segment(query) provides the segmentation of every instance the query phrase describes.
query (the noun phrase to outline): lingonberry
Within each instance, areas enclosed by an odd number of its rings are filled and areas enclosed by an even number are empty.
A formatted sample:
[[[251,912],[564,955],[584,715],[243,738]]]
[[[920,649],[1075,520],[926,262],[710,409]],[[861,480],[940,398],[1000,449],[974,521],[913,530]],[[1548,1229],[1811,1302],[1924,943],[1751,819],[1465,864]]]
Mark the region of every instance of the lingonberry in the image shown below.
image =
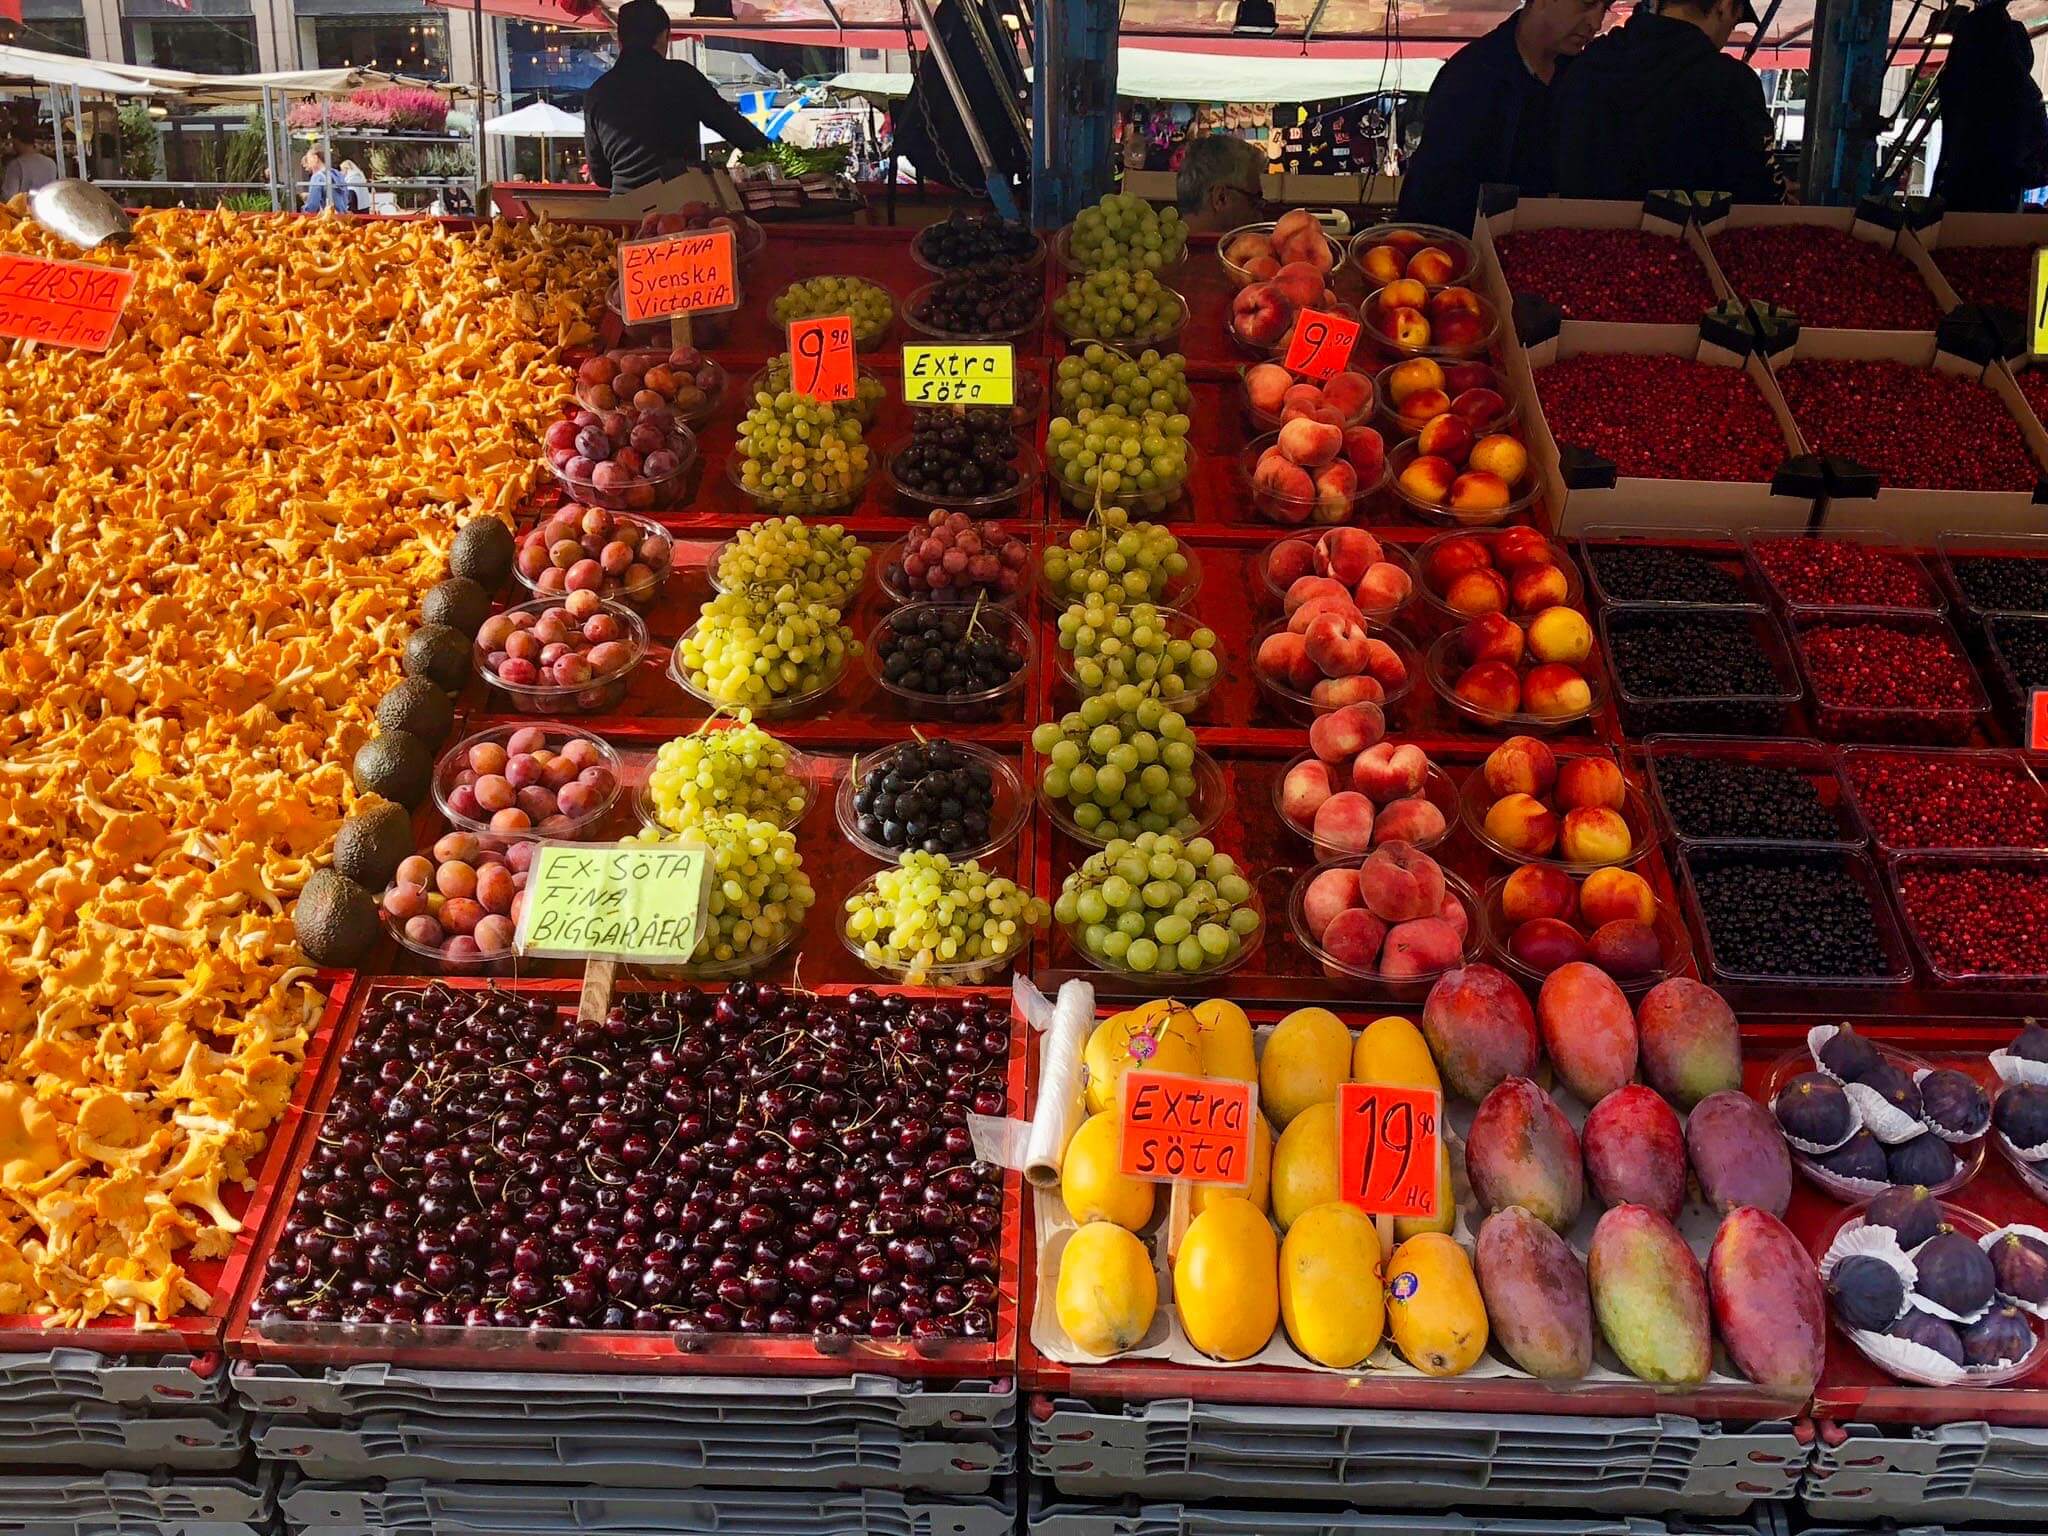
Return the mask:
[[[1729,284],[1740,297],[1789,309],[1805,327],[1933,331],[1941,318],[1935,298],[1917,270],[1903,257],[1885,247],[1842,231],[1805,224],[1727,229],[1711,239],[1711,250]]]
[[[1936,611],[1938,599],[1917,560],[1911,556],[1857,540],[1790,535],[1751,538],[1750,552],[1781,600],[1792,605],[1880,607]]]
[[[1602,454],[1626,477],[1762,482],[1771,478],[1787,453],[1781,432],[1764,399],[1742,369],[1708,364],[1677,356],[1582,353],[1539,370],[1535,377],[1542,408],[1557,442]]]
[[[1897,874],[1901,907],[1937,971],[1950,978],[1978,975],[2036,978],[2048,975],[2048,860],[1906,864]]]
[[[2000,753],[1887,751],[1863,747],[1841,753],[1842,772],[1865,821],[1879,845],[1888,850],[2048,846],[2048,791],[2029,773],[2020,759]]]
[[[1847,456],[1877,474],[1883,486],[1976,491],[2030,491],[2040,475],[2005,404],[1993,392],[1972,379],[1887,360],[1862,361],[1806,359],[1777,370],[1777,379],[1808,446],[1819,454]]]
[[[1943,246],[1932,254],[1937,267],[1965,303],[2001,305],[2024,312],[2027,307],[2027,294],[2034,249],[2032,243],[2006,246]]]
[[[1638,230],[1557,228],[1511,232],[1494,242],[1510,290],[1540,296],[1572,318],[1591,321],[1694,324],[1716,301],[1702,264],[1686,241]]]
[[[1883,740],[1961,740],[1986,706],[1970,663],[1946,625],[1940,619],[1901,617],[1803,622],[1797,625],[1797,642],[1814,695],[1816,723],[1824,734]]]

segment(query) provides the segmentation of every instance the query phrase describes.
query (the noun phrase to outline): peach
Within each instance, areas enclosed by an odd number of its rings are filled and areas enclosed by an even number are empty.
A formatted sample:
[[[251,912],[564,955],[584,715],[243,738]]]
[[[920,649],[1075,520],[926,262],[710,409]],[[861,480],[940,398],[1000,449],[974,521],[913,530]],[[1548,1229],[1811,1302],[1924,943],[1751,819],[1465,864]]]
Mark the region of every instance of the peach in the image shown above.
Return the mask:
[[[1326,678],[1353,677],[1366,670],[1368,637],[1362,625],[1340,614],[1326,612],[1315,619],[1303,635],[1307,655]]]
[[[1370,566],[1359,580],[1353,594],[1354,600],[1361,609],[1371,614],[1388,614],[1402,606],[1412,594],[1413,583],[1406,570],[1390,562],[1382,561]]]
[[[1593,932],[1588,946],[1590,961],[1619,981],[1628,981],[1653,974],[1663,967],[1662,950],[1653,926],[1634,919],[1618,919],[1604,924]]]
[[[1268,578],[1272,584],[1285,590],[1298,580],[1315,575],[1317,567],[1315,545],[1308,540],[1301,538],[1286,538],[1272,545],[1268,557]]]
[[[1347,527],[1332,529],[1320,535],[1314,545],[1314,565],[1318,573],[1348,587],[1354,585],[1373,564],[1382,560],[1383,550],[1378,539],[1365,528]]]
[[[1584,616],[1569,607],[1553,606],[1538,613],[1529,623],[1527,640],[1530,654],[1540,661],[1554,663],[1575,663],[1584,661],[1590,653],[1593,638],[1591,628]]]
[[[1280,631],[1267,636],[1261,643],[1255,659],[1255,664],[1260,674],[1300,691],[1312,686],[1319,675],[1318,670],[1308,658],[1302,636],[1291,631]]]
[[[1287,459],[1304,468],[1318,468],[1333,461],[1343,448],[1344,435],[1341,429],[1311,418],[1299,417],[1282,424],[1276,446]]]
[[[1311,934],[1320,936],[1340,912],[1359,907],[1360,902],[1355,875],[1349,867],[1324,870],[1311,880],[1303,895],[1303,916]]]
[[[1308,415],[1324,404],[1324,394],[1316,384],[1305,382],[1293,383],[1285,392],[1279,405],[1283,421],[1297,415]]]
[[[1524,636],[1521,627],[1503,614],[1495,612],[1482,614],[1467,621],[1459,631],[1459,647],[1469,663],[1497,661],[1514,667],[1520,663],[1524,649]]]
[[[1432,337],[1430,323],[1418,309],[1403,306],[1381,311],[1376,318],[1376,325],[1382,335],[1393,345],[1406,348],[1420,348],[1430,345]]]
[[[1358,478],[1350,463],[1340,459],[1323,467],[1315,476],[1316,500],[1312,516],[1318,521],[1325,523],[1340,523],[1351,517],[1358,488]]]
[[[1521,682],[1513,667],[1499,661],[1488,661],[1467,668],[1454,683],[1453,692],[1458,698],[1479,709],[1501,715],[1514,714],[1520,710],[1522,701]]]
[[[1269,253],[1255,256],[1244,264],[1247,275],[1254,281],[1269,282],[1280,270],[1281,262]]]
[[[1585,939],[1568,924],[1554,917],[1540,917],[1520,923],[1509,936],[1506,947],[1509,955],[1520,963],[1545,976],[1565,965],[1586,959],[1587,947]]]
[[[1363,616],[1347,592],[1340,595],[1317,593],[1296,609],[1289,619],[1287,628],[1295,633],[1304,635],[1315,620],[1326,614],[1332,614],[1352,622],[1363,623]]]
[[[1474,437],[1471,427],[1457,415],[1447,412],[1424,423],[1416,438],[1418,453],[1438,456],[1459,464],[1465,463],[1474,446]]]
[[[1386,461],[1384,440],[1377,430],[1367,426],[1359,425],[1348,428],[1345,433],[1343,450],[1344,456],[1356,473],[1360,484],[1367,487],[1375,486],[1383,475]]]
[[[1492,434],[1481,438],[1472,446],[1467,462],[1469,468],[1494,473],[1510,485],[1519,482],[1528,469],[1528,456],[1526,448],[1520,441],[1506,434]]]
[[[1347,370],[1336,373],[1323,386],[1325,402],[1337,410],[1348,420],[1358,418],[1369,406],[1372,399],[1372,383],[1366,375],[1353,371]]]
[[[1381,741],[1357,756],[1352,765],[1351,780],[1354,788],[1382,804],[1417,793],[1424,782],[1429,761],[1421,749],[1414,744]]]
[[[1618,811],[1625,805],[1625,780],[1617,763],[1610,757],[1594,754],[1566,758],[1558,767],[1555,798],[1562,809],[1605,807]]]
[[[1461,286],[1451,286],[1442,288],[1430,297],[1428,303],[1428,313],[1432,319],[1441,319],[1455,313],[1483,314],[1483,308],[1477,294],[1469,288]]]
[[[1251,346],[1271,346],[1279,341],[1292,319],[1292,307],[1273,281],[1253,282],[1238,292],[1232,302],[1232,329],[1241,339]]]
[[[1483,316],[1460,308],[1437,316],[1426,322],[1432,327],[1435,343],[1444,348],[1475,348],[1484,341],[1488,326]]]
[[[1423,423],[1444,413],[1450,408],[1450,397],[1439,389],[1417,390],[1395,407],[1396,413],[1407,423],[1418,427]]]
[[[1315,306],[1323,302],[1325,293],[1324,268],[1308,261],[1293,260],[1284,262],[1270,284],[1284,301],[1297,310]]]
[[[1448,409],[1466,420],[1476,431],[1480,431],[1500,419],[1509,407],[1505,397],[1492,387],[1478,386],[1461,391],[1449,401]]]
[[[1528,794],[1514,793],[1500,799],[1489,808],[1484,819],[1485,832],[1494,842],[1518,855],[1534,858],[1546,857],[1558,843],[1559,817],[1540,801]]]
[[[1400,652],[1387,642],[1374,637],[1367,636],[1365,669],[1388,691],[1392,692],[1405,687],[1409,679],[1408,667]]]
[[[1248,231],[1234,237],[1220,250],[1223,258],[1235,265],[1241,266],[1259,256],[1273,254],[1274,242],[1270,235],[1259,231]]]
[[[1366,249],[1360,260],[1361,273],[1371,282],[1381,284],[1392,282],[1406,275],[1407,261],[1400,247],[1390,244],[1379,244]]]
[[[1373,297],[1374,308],[1383,313],[1402,308],[1410,308],[1421,311],[1428,302],[1429,296],[1422,282],[1402,278],[1384,285]]]
[[[1537,529],[1524,524],[1500,530],[1493,538],[1490,554],[1493,562],[1503,570],[1511,572],[1531,567],[1557,565],[1557,558],[1547,538]]]
[[[1509,579],[1510,604],[1515,612],[1524,614],[1563,604],[1569,595],[1567,579],[1561,567],[1545,565],[1525,567],[1513,571]]]
[[[1633,837],[1625,820],[1619,812],[1603,806],[1568,810],[1564,815],[1559,842],[1560,852],[1565,859],[1577,864],[1611,864],[1627,858],[1633,850]]]
[[[1296,386],[1295,377],[1285,368],[1273,363],[1260,363],[1246,370],[1244,381],[1247,398],[1253,409],[1261,414],[1277,416],[1284,407],[1285,396]]]
[[[1400,842],[1416,845],[1432,844],[1442,838],[1448,825],[1440,808],[1423,797],[1411,796],[1389,802],[1383,807],[1374,825],[1373,840],[1374,844]]]
[[[1317,810],[1333,793],[1334,787],[1330,767],[1317,759],[1311,758],[1292,766],[1283,779],[1281,804],[1284,816],[1297,827],[1311,824]]]
[[[1508,585],[1502,574],[1489,567],[1464,571],[1453,577],[1443,592],[1444,602],[1456,613],[1469,617],[1503,613],[1510,597]]]
[[[1380,967],[1382,974],[1390,978],[1418,978],[1438,975],[1457,965],[1463,957],[1463,941],[1454,926],[1440,917],[1431,916],[1398,924],[1387,934]]]
[[[1386,842],[1374,850],[1358,870],[1359,893],[1366,908],[1389,923],[1436,915],[1442,906],[1446,890],[1442,869],[1431,856],[1404,842]]]
[[[1448,490],[1448,503],[1452,509],[1463,511],[1495,511],[1507,507],[1514,498],[1509,485],[1498,476],[1484,471],[1471,471],[1457,476]]]
[[[1325,271],[1332,265],[1328,243],[1315,216],[1305,209],[1289,209],[1278,219],[1270,235],[1270,243],[1273,250],[1288,260],[1319,261]]]
[[[1330,796],[1316,812],[1312,826],[1314,840],[1318,845],[1346,853],[1362,853],[1372,846],[1375,818],[1373,802],[1365,796],[1354,791],[1341,791]]]
[[[1387,937],[1387,925],[1364,908],[1348,908],[1338,914],[1318,938],[1335,965],[1361,971],[1370,971],[1376,967],[1381,949]]]
[[[1454,396],[1470,389],[1493,386],[1495,378],[1492,368],[1482,360],[1446,360],[1442,363],[1446,390]]]
[[[1400,407],[1411,395],[1424,390],[1442,392],[1445,382],[1444,370],[1436,360],[1428,358],[1416,358],[1399,363],[1387,371],[1384,382],[1388,398],[1393,405]]]
[[[1260,493],[1259,504],[1262,511],[1282,521],[1303,522],[1315,498],[1314,484],[1310,475],[1275,447],[1267,451],[1258,462],[1253,477],[1254,488]],[[1314,425],[1297,421],[1288,425]]]
[[[1551,865],[1529,864],[1518,867],[1503,884],[1500,899],[1503,916],[1510,923],[1523,923],[1540,918],[1570,919],[1579,899],[1570,876]]]
[[[1431,506],[1442,505],[1451,493],[1454,483],[1459,477],[1455,466],[1448,460],[1431,455],[1418,455],[1409,462],[1399,475],[1399,483],[1403,491],[1418,503]]]
[[[1424,576],[1437,590],[1442,591],[1459,575],[1472,569],[1492,569],[1492,561],[1486,543],[1476,535],[1456,534],[1445,538],[1431,548],[1424,562]]]
[[[1456,893],[1448,889],[1438,915],[1441,919],[1451,926],[1458,937],[1461,945],[1466,941],[1470,930],[1470,917],[1463,902]]]
[[[1333,710],[1352,703],[1365,702],[1384,704],[1386,691],[1378,680],[1365,673],[1344,677],[1324,678],[1314,683],[1309,692],[1311,702],[1319,710]]]
[[[1376,704],[1360,702],[1346,705],[1330,713],[1319,715],[1311,725],[1309,734],[1311,751],[1322,761],[1333,764],[1347,762],[1385,736],[1385,714]]]
[[[1545,663],[1532,669],[1522,683],[1522,694],[1525,706],[1529,713],[1545,719],[1560,719],[1589,711],[1592,702],[1590,686],[1584,677],[1570,665],[1562,663]]]
[[[1450,282],[1457,272],[1457,264],[1451,254],[1439,246],[1425,246],[1416,250],[1408,259],[1406,272],[1408,276],[1432,287],[1439,287]]]
[[[1483,782],[1496,799],[1517,792],[1539,797],[1548,793],[1556,781],[1558,770],[1556,757],[1550,745],[1537,737],[1518,734],[1508,738],[1493,749],[1482,765]]]
[[[1646,924],[1654,923],[1658,904],[1653,890],[1643,877],[1630,870],[1609,867],[1595,870],[1586,877],[1577,897],[1580,917],[1592,928],[1626,918]]]
[[[1297,576],[1290,584],[1283,600],[1285,612],[1291,615],[1315,599],[1326,596],[1349,600],[1349,591],[1342,582],[1321,573]],[[1305,545],[1306,541],[1290,539],[1289,543]]]

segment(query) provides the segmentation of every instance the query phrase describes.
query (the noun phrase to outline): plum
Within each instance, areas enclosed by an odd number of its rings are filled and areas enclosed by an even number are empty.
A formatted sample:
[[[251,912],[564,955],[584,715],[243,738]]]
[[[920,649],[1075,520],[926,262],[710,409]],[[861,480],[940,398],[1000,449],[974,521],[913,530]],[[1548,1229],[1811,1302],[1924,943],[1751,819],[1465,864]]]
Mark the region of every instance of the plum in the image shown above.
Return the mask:
[[[1839,1263],[1828,1282],[1828,1292],[1838,1317],[1851,1328],[1876,1331],[1888,1328],[1904,1308],[1906,1296],[1904,1280],[1891,1265],[1872,1255],[1852,1255]]]

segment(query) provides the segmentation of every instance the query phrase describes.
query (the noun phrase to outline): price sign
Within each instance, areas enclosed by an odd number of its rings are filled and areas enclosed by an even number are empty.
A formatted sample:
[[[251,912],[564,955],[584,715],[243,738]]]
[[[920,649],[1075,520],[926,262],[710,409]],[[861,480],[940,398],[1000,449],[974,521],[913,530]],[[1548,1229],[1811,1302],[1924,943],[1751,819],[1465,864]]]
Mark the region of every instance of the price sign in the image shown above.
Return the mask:
[[[1360,323],[1329,311],[1302,310],[1299,315],[1284,363],[1290,371],[1310,377],[1325,380],[1349,367],[1360,329]]]
[[[740,301],[737,284],[734,236],[732,229],[724,227],[621,243],[618,247],[621,285],[621,314],[630,325],[686,314],[736,309]]]
[[[1249,1183],[1254,1144],[1255,1091],[1252,1084],[1167,1073],[1132,1071],[1123,1076],[1120,1171],[1128,1177],[1240,1186]]]
[[[792,321],[789,330],[792,376],[791,389],[796,393],[827,402],[843,402],[855,399],[857,378],[853,320],[846,315]]]
[[[135,280],[135,272],[125,268],[11,255],[0,255],[0,335],[97,352],[104,351],[110,343]]]
[[[2029,750],[2048,751],[2048,688],[2035,688],[2030,693],[2027,717],[2026,744]]]
[[[2029,352],[2034,357],[2048,356],[2048,247],[2039,247],[2034,250],[2031,272],[2031,301],[2029,335]]]
[[[1341,1197],[1370,1214],[1429,1219],[1438,1212],[1439,1141],[1441,1133],[1441,1094],[1437,1090],[1366,1083],[1346,1083],[1339,1086],[1337,1104]]]
[[[532,863],[515,945],[523,956],[553,958],[598,958],[624,961],[680,963],[689,960],[703,934],[708,908],[708,855],[702,847],[678,845],[542,843]]]
[[[1008,344],[996,345],[914,345],[903,348],[903,373],[905,401],[912,405],[1010,406],[1014,404],[1014,348]]]

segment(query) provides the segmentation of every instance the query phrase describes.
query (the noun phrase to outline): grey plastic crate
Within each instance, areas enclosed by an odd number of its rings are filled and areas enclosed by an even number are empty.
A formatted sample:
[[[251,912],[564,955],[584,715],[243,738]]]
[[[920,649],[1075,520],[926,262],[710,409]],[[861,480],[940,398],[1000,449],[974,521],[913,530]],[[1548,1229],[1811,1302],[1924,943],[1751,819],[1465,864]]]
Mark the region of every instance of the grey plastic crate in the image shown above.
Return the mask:
[[[62,1348],[24,1353],[0,1353],[0,1414],[10,1418],[45,1401],[94,1401],[127,1408],[224,1404],[228,1393],[225,1363],[215,1356],[202,1365],[195,1356],[177,1355],[130,1361],[80,1349]]]
[[[280,1478],[275,1469],[264,1469],[255,1476],[146,1474],[133,1472],[79,1473],[0,1477],[0,1531],[9,1536],[39,1536],[43,1533],[150,1532],[168,1536],[228,1536],[237,1532],[261,1532],[270,1529],[276,1516],[275,1500]]]
[[[279,1500],[288,1530],[295,1536],[569,1536],[596,1532],[604,1536],[870,1536],[1010,1536],[1017,1519],[1017,1484],[1006,1484],[999,1497],[940,1499],[929,1494],[876,1491],[820,1493],[778,1489],[708,1490],[690,1494],[615,1487],[402,1480],[370,1488],[306,1481],[287,1490]]]
[[[1679,1525],[1645,1516],[1558,1513],[1547,1517],[1445,1511],[1425,1515],[1267,1505],[1242,1507],[1129,1501],[1119,1504],[1047,1503],[1033,1507],[1027,1527],[1029,1536],[1784,1536],[1782,1505],[1760,1504],[1742,1521],[1686,1521]]]
[[[0,1410],[0,1473],[54,1466],[97,1470],[164,1471],[216,1471],[238,1466],[248,1450],[247,1416],[238,1405],[196,1406],[139,1414],[96,1402],[78,1402],[48,1413],[18,1415]]]
[[[1741,1515],[1759,1500],[1789,1500],[1809,1457],[1786,1423],[1739,1429],[1676,1416],[1634,1419],[1378,1411],[1213,1404],[1182,1399],[1100,1406],[1062,1398],[1043,1416],[1029,1415],[1029,1468],[1070,1496],[1351,1503],[1364,1507],[1430,1508],[1528,1503],[1533,1497],[1603,1513]]]
[[[1922,1428],[1860,1424],[1841,1425],[1849,1437],[1839,1446],[1820,1445],[1800,1488],[1800,1500],[1814,1519],[1868,1521],[1883,1519],[1921,1523],[2012,1520],[2037,1523],[2048,1519],[2048,1429],[1998,1426],[1975,1421]]]

